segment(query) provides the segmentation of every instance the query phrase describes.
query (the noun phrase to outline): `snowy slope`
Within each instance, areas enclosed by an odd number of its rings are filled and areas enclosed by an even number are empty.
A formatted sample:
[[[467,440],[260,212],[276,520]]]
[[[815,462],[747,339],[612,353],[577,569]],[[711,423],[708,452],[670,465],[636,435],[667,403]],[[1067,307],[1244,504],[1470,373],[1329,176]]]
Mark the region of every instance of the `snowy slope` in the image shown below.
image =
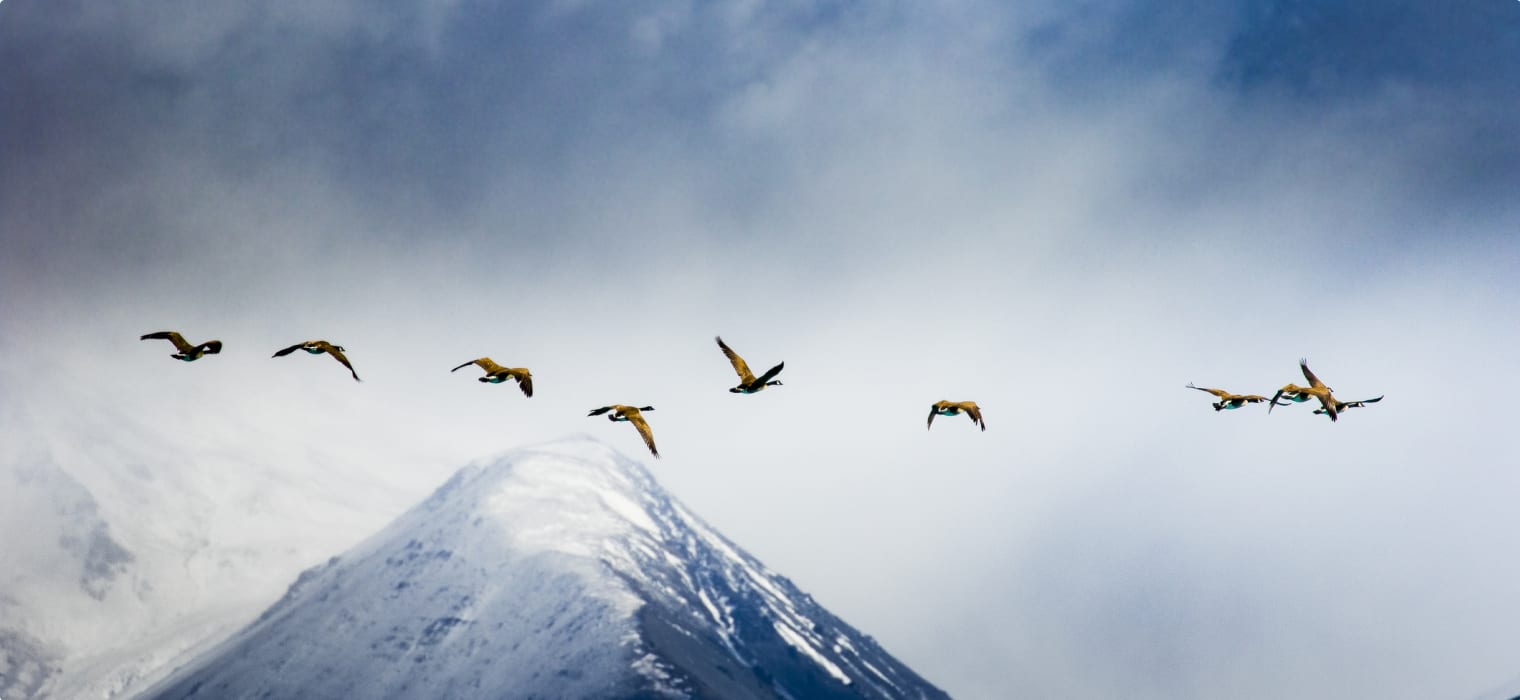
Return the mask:
[[[580,437],[507,453],[494,461],[464,468],[426,500],[355,549],[301,575],[283,599],[257,621],[143,696],[149,698],[363,697],[378,698],[500,697],[942,698],[947,696],[684,509],[661,489],[642,467],[589,438]]]
[[[415,459],[396,469],[374,453],[384,448],[403,455],[392,442],[345,440],[296,442],[268,439],[257,417],[200,403],[185,411],[184,396],[201,377],[179,371],[151,381],[157,388],[61,383],[41,393],[0,367],[0,652],[0,699],[127,697],[245,625],[279,598],[293,576],[360,541],[400,513],[449,471],[440,467],[421,468]],[[319,435],[327,426],[315,423],[309,431]]]

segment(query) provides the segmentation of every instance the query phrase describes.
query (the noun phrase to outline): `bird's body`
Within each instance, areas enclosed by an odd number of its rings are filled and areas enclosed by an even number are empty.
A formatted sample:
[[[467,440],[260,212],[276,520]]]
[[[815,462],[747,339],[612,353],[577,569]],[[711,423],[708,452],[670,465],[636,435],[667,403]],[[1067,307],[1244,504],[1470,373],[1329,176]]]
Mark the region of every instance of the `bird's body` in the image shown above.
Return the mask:
[[[1189,383],[1186,387],[1209,393],[1221,399],[1211,404],[1216,411],[1237,409],[1248,403],[1267,402],[1267,398],[1260,395],[1243,395],[1235,394],[1219,389],[1199,387]]]
[[[282,357],[288,355],[297,350],[303,350],[311,354],[316,355],[325,353],[330,355],[344,366],[349,369],[355,381],[361,381],[349,360],[344,355],[345,349],[341,346],[332,344],[324,340],[314,340],[296,344],[280,350],[273,354],[272,357]]]
[[[189,344],[178,332],[170,331],[161,331],[142,335],[139,340],[158,339],[169,340],[176,348],[178,352],[170,355],[173,359],[189,362],[194,361],[208,354],[219,354],[223,345],[220,340],[212,340],[196,345]]]
[[[498,384],[511,380],[516,380],[525,396],[532,397],[533,393],[532,373],[526,368],[512,368],[504,367],[496,363],[488,357],[483,357],[459,365],[450,371],[456,371],[473,364],[478,366],[485,372],[485,376],[479,377],[478,381],[486,383]]]
[[[1287,395],[1290,401],[1297,402],[1307,401],[1309,397],[1317,398],[1321,404],[1323,412],[1329,415],[1332,421],[1336,421],[1338,417],[1337,401],[1333,395],[1333,390],[1328,387],[1308,368],[1306,359],[1301,359],[1300,364],[1301,370],[1311,386],[1303,387],[1290,383],[1279,389],[1272,399],[1268,409],[1269,414],[1280,398]]]
[[[784,369],[784,362],[773,367],[761,376],[757,377],[751,372],[746,362],[719,337],[715,337],[716,342],[724,354],[729,360],[740,380],[738,385],[728,390],[732,393],[752,394],[763,390],[769,386],[780,386],[782,382],[773,378]]]
[[[1336,401],[1336,408],[1337,413],[1343,412],[1349,408],[1363,407],[1368,404],[1379,402],[1385,397],[1379,396],[1375,398],[1362,400],[1344,402]],[[1328,414],[1324,408],[1314,409],[1314,414],[1321,415]]]
[[[942,400],[932,404],[927,423],[928,427],[932,428],[932,424],[936,416],[940,415],[949,416],[955,416],[964,413],[970,418],[972,422],[980,427],[982,431],[987,430],[979,407],[974,401],[954,402]]]
[[[642,412],[655,410],[652,406],[635,407],[615,404],[595,409],[589,412],[587,417],[608,414],[608,420],[615,422],[629,422],[633,424],[640,434],[653,456],[660,458],[649,426],[642,416]]]

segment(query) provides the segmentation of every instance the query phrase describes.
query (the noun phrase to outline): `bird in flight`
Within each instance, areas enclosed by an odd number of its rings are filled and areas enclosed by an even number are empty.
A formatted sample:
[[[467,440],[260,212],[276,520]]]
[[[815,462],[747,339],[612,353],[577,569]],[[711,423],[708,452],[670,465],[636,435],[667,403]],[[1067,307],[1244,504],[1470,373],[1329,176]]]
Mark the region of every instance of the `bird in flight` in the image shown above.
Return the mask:
[[[1345,402],[1336,401],[1336,413],[1344,412],[1347,408],[1362,407],[1368,404],[1379,402],[1385,397],[1379,396],[1375,398]],[[1327,412],[1324,408],[1314,409],[1314,414],[1319,415],[1325,415]]]
[[[478,381],[488,383],[499,384],[509,380],[516,380],[522,393],[528,397],[532,397],[533,393],[532,375],[527,368],[509,368],[500,366],[488,357],[483,357],[463,363],[451,370],[453,372],[473,364],[484,370],[485,376],[479,377]]]
[[[778,364],[770,369],[758,378],[752,373],[746,362],[719,337],[715,337],[717,344],[731,363],[740,380],[738,385],[728,390],[732,393],[749,394],[757,393],[769,386],[780,386],[782,382],[773,378],[784,369],[784,362]]]
[[[1306,359],[1301,359],[1300,366],[1305,378],[1309,381],[1310,387],[1303,387],[1290,383],[1279,389],[1272,399],[1268,408],[1269,414],[1274,406],[1278,405],[1278,399],[1285,396],[1290,401],[1298,403],[1306,401],[1311,397],[1318,399],[1322,406],[1324,412],[1328,414],[1333,422],[1338,419],[1337,401],[1333,395],[1333,390],[1328,387],[1308,368]]]
[[[194,361],[208,354],[219,354],[223,346],[221,340],[212,340],[193,346],[186,341],[177,331],[161,331],[142,335],[139,340],[160,339],[169,340],[179,352],[171,354],[172,358],[188,362]]]
[[[615,404],[595,409],[589,412],[588,416],[595,416],[610,412],[608,419],[614,422],[631,422],[638,431],[654,457],[660,458],[649,426],[642,416],[641,412],[655,410],[652,406],[635,407]]]
[[[1221,400],[1211,404],[1216,412],[1223,410],[1231,410],[1239,408],[1247,403],[1267,402],[1267,398],[1260,395],[1244,395],[1234,394],[1220,389],[1199,387],[1189,383],[1186,387],[1210,393]]]
[[[325,353],[329,354],[344,366],[349,369],[355,381],[361,381],[349,360],[344,355],[345,349],[341,346],[332,344],[324,340],[315,340],[299,343],[277,351],[272,357],[283,357],[299,349],[315,355]]]
[[[932,428],[932,423],[937,415],[954,416],[964,412],[972,422],[980,427],[983,432],[986,428],[980,408],[974,401],[954,402],[942,400],[932,404],[927,423],[928,428]]]

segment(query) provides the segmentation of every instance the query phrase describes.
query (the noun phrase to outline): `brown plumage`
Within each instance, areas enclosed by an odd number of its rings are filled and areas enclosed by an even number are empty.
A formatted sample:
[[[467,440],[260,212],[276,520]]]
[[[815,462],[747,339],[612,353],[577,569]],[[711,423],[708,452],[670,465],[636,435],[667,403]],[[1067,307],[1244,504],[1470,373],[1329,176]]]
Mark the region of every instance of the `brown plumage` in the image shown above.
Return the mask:
[[[635,407],[615,404],[595,409],[589,412],[587,416],[595,416],[610,412],[608,419],[614,422],[631,422],[640,434],[653,456],[660,458],[653,438],[651,429],[643,418],[640,412],[654,410],[653,406]]]
[[[299,343],[278,351],[271,357],[281,357],[300,349],[312,354],[329,354],[344,366],[349,369],[355,381],[361,381],[349,360],[344,355],[344,348],[324,340],[314,340]]]
[[[1237,409],[1247,403],[1267,402],[1267,398],[1260,395],[1244,395],[1234,394],[1220,389],[1199,387],[1189,383],[1187,387],[1212,394],[1221,400],[1211,404],[1216,411]]]
[[[473,364],[478,366],[484,370],[485,376],[479,377],[478,381],[488,383],[499,384],[511,379],[517,381],[522,392],[528,397],[533,397],[533,386],[531,372],[526,368],[509,368],[500,366],[488,357],[482,357],[459,365],[450,371],[453,372]]]
[[[733,367],[740,380],[740,384],[728,390],[732,393],[751,394],[761,391],[768,386],[780,386],[782,382],[773,378],[784,368],[784,362],[773,367],[758,378],[752,373],[745,361],[722,340],[720,336],[715,336],[716,342]]]
[[[180,333],[173,331],[161,331],[142,335],[139,340],[158,339],[169,340],[179,352],[169,355],[173,358],[187,362],[196,360],[208,354],[217,354],[221,351],[223,344],[218,340],[212,340],[196,345],[189,344]]]
[[[1313,397],[1319,400],[1325,413],[1329,415],[1332,421],[1336,421],[1338,417],[1337,401],[1333,396],[1333,390],[1328,387],[1308,368],[1306,359],[1301,359],[1300,363],[1301,369],[1305,377],[1310,383],[1310,387],[1303,387],[1290,383],[1279,389],[1270,402],[1268,410],[1269,414],[1282,395],[1288,394],[1289,401],[1300,402],[1305,401],[1309,397]]]
[[[951,402],[947,400],[942,400],[932,404],[927,423],[928,428],[932,428],[932,423],[937,415],[955,416],[964,412],[984,432],[986,428],[979,406],[973,401],[957,402]]]

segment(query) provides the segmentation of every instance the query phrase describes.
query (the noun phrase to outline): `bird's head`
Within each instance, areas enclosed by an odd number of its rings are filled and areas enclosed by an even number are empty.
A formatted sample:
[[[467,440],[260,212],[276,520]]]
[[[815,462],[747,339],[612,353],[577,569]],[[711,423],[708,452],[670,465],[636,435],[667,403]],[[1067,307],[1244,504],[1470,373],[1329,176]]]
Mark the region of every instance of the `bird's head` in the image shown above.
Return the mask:
[[[651,411],[655,410],[655,408],[651,406],[642,406],[644,407],[639,407],[640,412],[647,411]]]
[[[768,382],[767,381],[767,386],[782,386],[782,380],[773,380]]]

